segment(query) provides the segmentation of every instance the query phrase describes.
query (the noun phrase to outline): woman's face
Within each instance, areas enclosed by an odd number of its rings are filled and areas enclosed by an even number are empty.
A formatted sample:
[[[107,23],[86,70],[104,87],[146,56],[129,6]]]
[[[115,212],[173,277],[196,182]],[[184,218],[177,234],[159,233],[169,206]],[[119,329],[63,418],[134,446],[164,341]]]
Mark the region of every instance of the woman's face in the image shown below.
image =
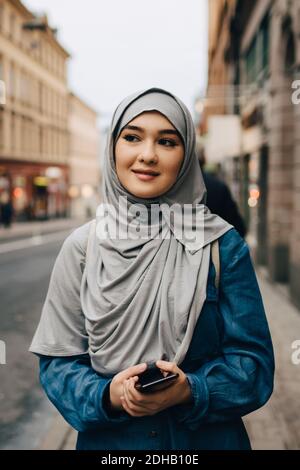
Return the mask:
[[[179,133],[166,117],[156,111],[147,112],[142,113],[125,126],[119,136],[115,146],[115,158],[117,175],[122,185],[133,195],[140,198],[151,198],[159,196],[168,191],[176,181],[179,172],[184,158],[184,145]],[[151,171],[154,175],[145,174]]]

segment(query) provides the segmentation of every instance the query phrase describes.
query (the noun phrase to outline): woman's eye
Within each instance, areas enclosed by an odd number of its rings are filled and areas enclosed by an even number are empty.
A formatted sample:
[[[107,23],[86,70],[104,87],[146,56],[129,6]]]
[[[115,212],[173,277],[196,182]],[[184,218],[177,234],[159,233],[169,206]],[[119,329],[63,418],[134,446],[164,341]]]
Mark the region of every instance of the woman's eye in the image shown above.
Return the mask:
[[[175,141],[171,139],[161,139],[158,141],[161,145],[169,147],[173,147],[177,145],[176,141]],[[129,142],[136,142],[140,140],[139,137],[138,137],[134,135],[128,134],[122,137]]]
[[[133,135],[126,135],[123,137],[126,141],[130,142],[134,142],[134,139],[137,139],[137,137]]]
[[[177,145],[178,144],[174,141],[169,139],[160,139],[159,143],[160,142],[163,145],[168,146],[172,146],[172,147]]]

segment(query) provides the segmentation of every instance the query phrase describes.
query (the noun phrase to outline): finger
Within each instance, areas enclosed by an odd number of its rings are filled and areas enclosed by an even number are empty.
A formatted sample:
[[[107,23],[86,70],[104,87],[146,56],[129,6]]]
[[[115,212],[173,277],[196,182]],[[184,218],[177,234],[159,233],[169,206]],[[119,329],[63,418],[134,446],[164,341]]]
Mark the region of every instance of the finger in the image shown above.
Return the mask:
[[[129,408],[123,396],[123,399],[121,399],[122,406],[125,411],[130,415],[134,417],[140,417],[145,416],[145,413],[136,413]]]
[[[132,412],[128,405],[125,397],[123,396],[120,397],[121,403],[121,404],[123,408],[128,414],[133,416]]]
[[[133,390],[134,383],[134,379],[130,379],[124,382],[124,399],[127,407],[134,416],[139,416],[152,415],[157,411],[157,394],[162,392],[155,392],[146,396],[136,390]],[[142,402],[140,401],[142,398]]]
[[[128,393],[128,380],[125,380],[123,383],[123,395],[127,402],[131,402],[130,401]]]
[[[130,385],[132,381],[132,379],[129,379],[125,381],[123,385],[123,394],[128,406],[132,407],[139,406],[139,403],[134,399],[132,399],[130,388]]]
[[[136,381],[132,378],[128,380],[127,390],[128,396],[130,400],[136,403],[138,403],[139,399],[134,392],[135,390],[135,385]]]
[[[140,374],[146,370],[147,366],[147,364],[146,363],[142,363],[128,368],[129,369],[125,369],[122,373],[124,379],[127,379],[133,376],[139,375]]]
[[[128,399],[128,396],[124,394],[125,395],[121,397],[121,402],[123,407],[127,412],[133,416],[143,416],[147,413],[144,412],[146,411],[135,405]]]
[[[134,407],[134,411],[137,412],[141,412],[144,414],[148,414],[149,409],[148,408],[148,404],[147,397],[143,394],[139,392],[135,389],[135,382],[132,378],[127,381],[126,388],[126,397],[128,405]]]
[[[142,403],[144,398],[144,396],[135,389],[135,385],[136,381],[132,378],[131,378],[126,381],[126,389],[125,387],[126,396],[128,400],[132,405],[137,406],[144,410],[145,407],[145,403]]]
[[[178,368],[176,364],[172,362],[162,361],[163,360],[159,360],[156,362],[156,366],[160,369],[167,372],[171,372],[175,373],[178,372]]]
[[[135,387],[136,381],[133,380],[135,379],[130,379],[128,387],[128,394],[129,398],[133,403],[137,405],[142,409],[146,409],[147,407],[147,399],[144,394],[140,393]]]

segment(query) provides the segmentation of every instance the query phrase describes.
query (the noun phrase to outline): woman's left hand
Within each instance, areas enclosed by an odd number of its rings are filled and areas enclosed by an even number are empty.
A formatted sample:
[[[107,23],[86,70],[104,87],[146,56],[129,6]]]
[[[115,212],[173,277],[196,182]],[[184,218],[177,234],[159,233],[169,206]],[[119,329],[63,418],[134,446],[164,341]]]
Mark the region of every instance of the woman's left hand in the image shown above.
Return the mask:
[[[121,402],[125,411],[132,416],[139,417],[149,415],[153,415],[165,409],[181,403],[188,403],[192,398],[191,390],[185,374],[175,363],[160,360],[156,362],[157,367],[163,372],[169,372],[180,374],[172,385],[165,389],[151,393],[140,393],[135,387],[135,385],[138,380],[137,376],[129,378],[123,382],[123,396],[121,396]]]

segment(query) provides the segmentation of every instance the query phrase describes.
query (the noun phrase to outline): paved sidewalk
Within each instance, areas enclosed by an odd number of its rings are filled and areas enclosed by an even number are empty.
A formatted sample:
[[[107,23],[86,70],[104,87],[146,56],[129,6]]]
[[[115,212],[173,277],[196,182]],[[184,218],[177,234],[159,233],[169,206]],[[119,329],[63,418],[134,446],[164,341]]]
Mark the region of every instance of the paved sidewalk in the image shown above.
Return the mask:
[[[3,226],[0,226],[0,244],[5,242],[27,238],[34,236],[62,231],[73,228],[85,223],[88,220],[82,219],[65,218],[61,219],[56,219],[44,221],[40,221],[24,222],[13,223],[11,227],[7,229],[3,228]]]
[[[39,445],[35,450],[74,450],[76,445],[77,433],[74,429],[70,427],[62,417],[57,413],[54,418],[51,426],[48,432],[41,441]]]
[[[276,360],[276,372],[274,392],[268,403],[261,409],[250,414],[244,419],[251,441],[254,450],[263,449],[269,450],[274,449],[280,450],[287,449],[300,449],[300,365],[293,365],[291,359],[292,350],[291,345],[293,341],[300,338],[300,312],[289,302],[287,292],[283,286],[276,284],[272,284],[268,281],[266,271],[258,269],[257,274],[272,335]],[[63,418],[56,416],[51,429],[39,447],[39,449],[62,449],[67,450],[75,449],[76,437],[76,432],[67,425]]]
[[[269,322],[275,352],[276,370],[275,377],[274,392],[270,400],[262,409],[252,413],[246,417],[245,423],[251,438],[253,449],[274,449],[281,450],[286,449],[293,450],[300,449],[300,365],[293,365],[291,358],[293,350],[291,346],[295,340],[300,340],[300,312],[288,299],[288,293],[285,287],[278,284],[269,284],[265,270],[257,270],[258,278]]]

